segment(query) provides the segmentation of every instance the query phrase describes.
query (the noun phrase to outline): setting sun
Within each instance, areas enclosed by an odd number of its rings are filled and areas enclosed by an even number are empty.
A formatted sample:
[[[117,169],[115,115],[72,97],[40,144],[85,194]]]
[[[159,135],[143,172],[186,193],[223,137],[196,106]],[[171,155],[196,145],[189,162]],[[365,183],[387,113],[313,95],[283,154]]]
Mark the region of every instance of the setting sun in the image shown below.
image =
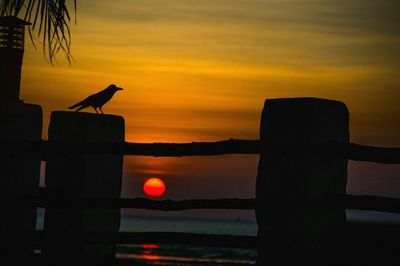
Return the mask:
[[[146,195],[150,197],[157,198],[161,197],[164,195],[166,188],[166,186],[162,179],[156,178],[148,178],[143,185],[143,190]]]

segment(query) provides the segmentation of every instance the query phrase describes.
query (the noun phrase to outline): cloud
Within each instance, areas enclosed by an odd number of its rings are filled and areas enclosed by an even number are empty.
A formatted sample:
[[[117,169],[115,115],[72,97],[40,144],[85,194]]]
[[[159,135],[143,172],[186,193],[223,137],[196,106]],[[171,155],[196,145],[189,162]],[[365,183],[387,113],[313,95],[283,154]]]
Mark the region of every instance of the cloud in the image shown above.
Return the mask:
[[[87,0],[80,3],[78,12],[85,16],[90,16],[101,20],[158,23],[182,22],[191,24],[200,23],[210,23],[214,24],[222,23],[256,24],[264,26],[270,23],[295,26],[305,26],[332,28],[344,30],[352,28],[356,29],[371,30],[383,29],[389,32],[398,32],[399,28],[397,17],[397,11],[400,5],[399,1],[393,0],[380,1],[376,0],[358,0],[354,1],[338,0],[251,0],[247,1],[237,0],[140,0],[133,1],[129,0],[121,0],[117,2]]]
[[[262,68],[268,66],[278,67],[285,66],[297,70],[306,66],[324,67],[329,66],[339,68],[346,66],[362,67],[375,65],[399,67],[400,50],[396,48],[400,42],[400,24],[396,18],[400,2],[391,0],[383,2],[376,0],[339,1],[327,0],[320,1],[298,0],[286,1],[252,0],[248,1],[236,0],[227,1],[195,0],[149,0],[131,1],[123,0],[118,2],[104,1],[85,1],[78,11],[81,15],[82,24],[78,24],[76,35],[78,39],[74,44],[83,49],[92,43],[97,52],[92,54],[92,59],[112,57],[121,61],[129,59],[124,65],[143,67],[145,71],[153,69],[155,60],[159,62],[159,67],[175,69],[183,62],[209,62],[213,64],[229,63],[251,68]],[[195,70],[196,66],[182,64],[185,69]]]

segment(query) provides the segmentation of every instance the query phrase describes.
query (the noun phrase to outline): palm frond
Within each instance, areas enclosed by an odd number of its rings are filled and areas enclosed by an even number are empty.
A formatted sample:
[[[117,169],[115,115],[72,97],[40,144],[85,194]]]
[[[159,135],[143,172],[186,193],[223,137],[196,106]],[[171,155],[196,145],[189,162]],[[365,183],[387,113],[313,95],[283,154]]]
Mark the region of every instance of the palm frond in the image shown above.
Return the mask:
[[[0,5],[0,16],[5,16],[9,15],[22,17],[27,21],[31,22],[32,24],[29,28],[29,35],[34,46],[37,38],[42,47],[45,58],[52,64],[56,61],[57,54],[62,51],[69,63],[73,58],[71,52],[71,40],[70,23],[71,17],[68,9],[66,0],[1,0]],[[76,22],[76,16],[77,0],[69,0],[73,4],[75,16],[75,24]]]

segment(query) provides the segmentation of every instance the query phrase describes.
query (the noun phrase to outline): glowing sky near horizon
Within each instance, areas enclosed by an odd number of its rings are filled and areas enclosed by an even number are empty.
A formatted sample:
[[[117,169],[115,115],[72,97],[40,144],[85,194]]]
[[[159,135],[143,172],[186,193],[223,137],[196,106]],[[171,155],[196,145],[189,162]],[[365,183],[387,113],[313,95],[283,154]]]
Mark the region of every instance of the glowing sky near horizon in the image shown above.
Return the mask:
[[[126,140],[137,142],[176,142],[211,141],[231,138],[258,138],[259,120],[264,100],[268,98],[308,96],[341,100],[347,104],[351,115],[351,141],[367,144],[400,146],[400,22],[397,18],[400,1],[360,0],[353,1],[335,0],[247,0],[136,0],[102,1],[86,0],[78,2],[77,26],[72,26],[72,52],[76,61],[69,66],[60,58],[60,65],[53,68],[46,63],[40,50],[35,51],[28,41],[26,45],[22,84],[22,97],[25,101],[42,104],[47,118],[52,110],[65,110],[67,106],[113,83],[124,88],[104,108],[104,112],[124,116],[126,123]],[[199,159],[148,159],[128,157],[126,161],[125,173],[135,173],[140,181],[130,181],[135,188],[147,177],[145,171],[171,171],[161,177],[168,182],[177,182],[171,176],[183,176],[188,180],[205,177],[207,164],[197,173],[189,171]],[[235,181],[232,191],[243,192],[240,196],[252,196],[256,168],[247,177],[245,169],[256,166],[257,157],[245,157],[240,169],[232,170],[229,163],[222,163],[218,172],[233,176]],[[377,191],[377,187],[360,165],[352,163],[349,184],[351,190],[361,192]],[[398,166],[384,166],[391,196],[397,193],[393,187],[400,187],[398,179],[399,170]],[[356,183],[365,173],[367,177],[364,187]],[[180,173],[172,164],[183,169]],[[214,178],[211,183],[219,184]]]

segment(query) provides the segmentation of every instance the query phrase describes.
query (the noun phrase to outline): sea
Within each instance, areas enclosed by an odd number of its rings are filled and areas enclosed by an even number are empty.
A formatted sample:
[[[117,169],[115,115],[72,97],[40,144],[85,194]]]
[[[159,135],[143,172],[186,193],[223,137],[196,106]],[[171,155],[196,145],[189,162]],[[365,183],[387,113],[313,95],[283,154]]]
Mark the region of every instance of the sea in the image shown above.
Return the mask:
[[[154,243],[145,243],[141,244],[126,244],[117,246],[117,258],[123,259],[135,265],[135,263],[142,263],[139,265],[156,265],[187,266],[198,265],[211,266],[221,266],[225,265],[240,266],[254,265],[256,260],[257,251],[250,249],[226,248],[183,245],[173,245]],[[255,220],[227,219],[205,219],[181,217],[152,217],[129,215],[121,215],[120,232],[176,232],[189,233],[212,234],[256,236],[257,232],[257,225]],[[390,223],[400,223],[400,215],[396,214],[373,212],[347,211],[348,221],[359,222]],[[43,213],[39,211],[37,230],[43,229]]]
[[[130,259],[152,265],[202,265],[206,266],[229,265],[243,266],[248,265],[255,265],[256,255],[256,250],[197,246],[185,245],[160,245],[156,243],[147,243],[140,245],[117,245],[117,257],[125,259]],[[120,231],[125,232],[176,232],[189,233],[212,234],[237,235],[256,236],[257,232],[257,226],[256,222],[251,220],[227,219],[204,219],[192,218],[170,217],[151,217],[129,216],[122,216]]]

